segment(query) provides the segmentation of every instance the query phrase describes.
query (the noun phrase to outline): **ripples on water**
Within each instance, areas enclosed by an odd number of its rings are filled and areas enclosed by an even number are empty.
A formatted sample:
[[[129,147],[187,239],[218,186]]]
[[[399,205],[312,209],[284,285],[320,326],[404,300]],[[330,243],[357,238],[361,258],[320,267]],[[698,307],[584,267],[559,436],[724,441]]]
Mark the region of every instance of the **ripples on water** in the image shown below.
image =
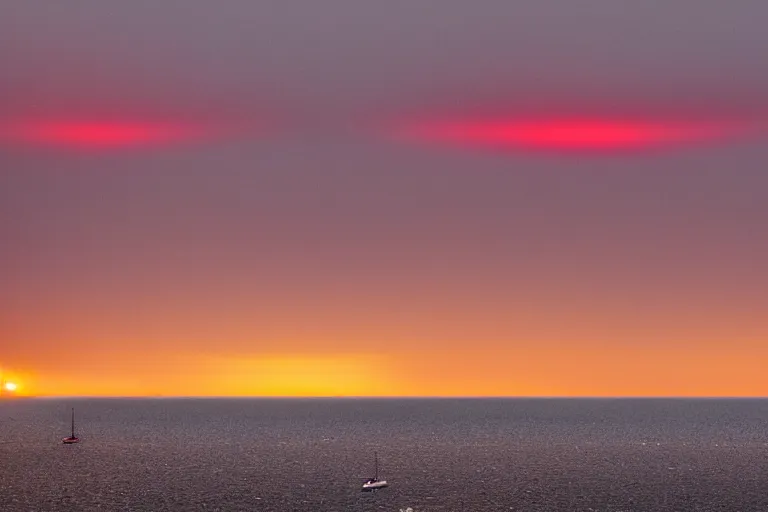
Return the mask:
[[[54,510],[393,511],[412,507],[414,512],[515,510],[520,511],[768,511],[768,400],[255,400],[247,399],[61,400],[36,399],[0,402],[0,511]],[[380,473],[392,486],[376,493],[360,493],[360,485],[372,471],[374,449],[380,456]],[[68,434],[69,407],[76,406],[81,444],[65,447],[59,440]]]

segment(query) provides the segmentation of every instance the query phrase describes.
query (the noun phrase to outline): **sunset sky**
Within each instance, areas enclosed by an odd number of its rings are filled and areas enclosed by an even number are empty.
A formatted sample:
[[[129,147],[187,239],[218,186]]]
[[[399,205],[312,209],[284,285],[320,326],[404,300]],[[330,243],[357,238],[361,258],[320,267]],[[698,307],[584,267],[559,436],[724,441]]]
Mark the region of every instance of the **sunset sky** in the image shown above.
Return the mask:
[[[17,383],[19,395],[518,396],[634,396],[645,395],[768,396],[768,65],[768,3],[747,1],[494,0],[257,2],[243,0],[170,2],[8,0],[0,9],[0,378]]]

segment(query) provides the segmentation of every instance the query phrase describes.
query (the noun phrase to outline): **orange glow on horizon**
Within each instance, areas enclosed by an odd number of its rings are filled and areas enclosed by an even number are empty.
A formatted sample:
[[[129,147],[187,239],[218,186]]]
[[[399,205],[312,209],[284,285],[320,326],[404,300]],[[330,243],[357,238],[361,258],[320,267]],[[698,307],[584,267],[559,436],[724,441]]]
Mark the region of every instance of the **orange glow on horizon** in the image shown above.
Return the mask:
[[[639,349],[621,349],[595,346],[586,348],[527,348],[515,353],[469,353],[413,354],[400,360],[391,357],[363,355],[271,355],[245,358],[213,356],[199,359],[181,359],[150,367],[107,368],[99,373],[83,371],[64,373],[54,370],[39,378],[25,395],[50,396],[106,396],[293,397],[472,397],[515,396],[612,397],[617,396],[768,397],[760,358],[753,355],[725,356],[714,348],[695,352],[670,350],[663,354]]]
[[[61,373],[55,367],[38,379],[30,394],[41,396],[231,396],[299,397],[304,396],[326,397],[331,396],[385,396],[392,388],[388,370],[389,364],[386,358],[367,355],[342,354],[325,356],[269,355],[258,357],[215,356],[205,357],[168,356],[146,366],[135,360],[106,370],[92,370],[97,365],[85,364],[80,371]],[[165,359],[174,360],[166,368]]]
[[[743,132],[745,128],[729,123],[656,122],[586,119],[553,119],[549,120],[517,121],[456,121],[415,123],[398,132],[409,139],[433,142],[442,142],[548,150],[575,150],[604,151],[646,148],[665,145],[710,141],[726,138]]]

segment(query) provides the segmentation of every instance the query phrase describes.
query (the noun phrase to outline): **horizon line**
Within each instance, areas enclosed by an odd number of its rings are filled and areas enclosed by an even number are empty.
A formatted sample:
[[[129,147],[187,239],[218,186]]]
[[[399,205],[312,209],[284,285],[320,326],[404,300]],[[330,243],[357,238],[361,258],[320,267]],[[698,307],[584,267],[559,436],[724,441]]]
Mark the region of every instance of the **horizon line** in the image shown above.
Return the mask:
[[[768,399],[768,395],[403,395],[352,395],[348,396],[328,395],[188,395],[165,395],[155,394],[153,395],[21,395],[0,397],[0,402],[4,399],[150,399],[227,399],[260,400],[411,400],[449,400],[453,399],[474,400],[500,399],[505,400],[599,400],[663,400],[667,399],[706,400],[736,400],[750,399],[761,400]]]

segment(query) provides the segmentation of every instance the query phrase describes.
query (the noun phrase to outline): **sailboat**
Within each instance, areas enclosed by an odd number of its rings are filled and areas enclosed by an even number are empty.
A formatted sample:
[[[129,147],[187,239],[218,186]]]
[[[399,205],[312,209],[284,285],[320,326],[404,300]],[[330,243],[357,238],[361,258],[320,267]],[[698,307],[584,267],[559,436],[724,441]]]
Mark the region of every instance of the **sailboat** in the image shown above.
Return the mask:
[[[81,440],[75,435],[74,416],[74,408],[72,408],[71,427],[71,434],[70,436],[63,439],[62,442],[65,444],[74,444],[79,442]]]
[[[378,453],[374,452],[375,462],[375,468],[374,477],[367,480],[362,486],[362,491],[374,491],[388,486],[387,480],[378,480],[378,461],[377,454]]]

